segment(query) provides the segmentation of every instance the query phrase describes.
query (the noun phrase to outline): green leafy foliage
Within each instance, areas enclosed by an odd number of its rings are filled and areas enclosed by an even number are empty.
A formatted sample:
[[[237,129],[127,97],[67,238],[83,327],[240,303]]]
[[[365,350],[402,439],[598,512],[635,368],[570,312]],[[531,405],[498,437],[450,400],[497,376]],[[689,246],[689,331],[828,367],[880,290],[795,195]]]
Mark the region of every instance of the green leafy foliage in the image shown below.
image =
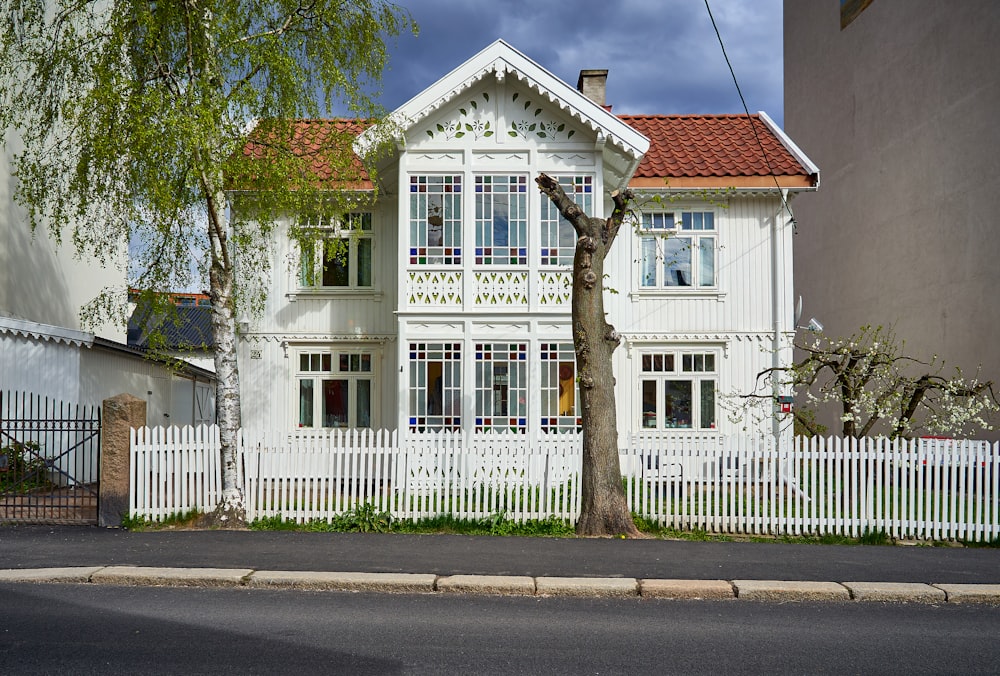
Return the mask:
[[[475,520],[456,518],[450,515],[440,515],[415,521],[394,519],[389,513],[378,511],[374,505],[364,504],[328,520],[313,520],[303,523],[286,520],[280,515],[255,520],[249,525],[252,530],[284,530],[330,532],[384,532],[407,533],[444,533],[474,535],[564,537],[574,535],[573,526],[553,517],[541,520],[528,520],[521,522],[508,519],[505,513],[499,511],[487,518]]]
[[[0,493],[27,493],[37,489],[47,488],[53,485],[49,478],[47,463],[41,454],[39,444],[35,442],[14,442],[0,448],[0,467],[5,471],[0,471]]]
[[[345,127],[330,129],[310,140],[311,155],[298,154],[291,144],[294,119],[318,117],[340,103],[361,118],[373,118],[381,112],[371,95],[386,62],[385,38],[415,27],[405,12],[383,0],[369,2],[256,0],[197,3],[147,3],[134,0],[104,3],[32,0],[3,0],[3,12],[14,24],[0,36],[0,122],[17,130],[25,146],[13,164],[19,183],[15,197],[27,209],[33,226],[46,225],[56,239],[70,237],[81,254],[105,261],[116,259],[130,246],[133,254],[129,286],[163,291],[205,284],[204,276],[214,263],[231,269],[244,258],[247,274],[234,301],[258,308],[264,288],[258,273],[268,267],[259,245],[278,215],[330,197],[321,178],[350,179],[358,174],[351,146],[356,130]],[[218,195],[236,182],[258,190],[248,208],[232,210],[227,223]],[[97,320],[125,304],[121,289],[111,289],[85,313]],[[213,247],[208,232],[221,216],[225,248]],[[262,143],[250,153],[246,145],[250,128]]]

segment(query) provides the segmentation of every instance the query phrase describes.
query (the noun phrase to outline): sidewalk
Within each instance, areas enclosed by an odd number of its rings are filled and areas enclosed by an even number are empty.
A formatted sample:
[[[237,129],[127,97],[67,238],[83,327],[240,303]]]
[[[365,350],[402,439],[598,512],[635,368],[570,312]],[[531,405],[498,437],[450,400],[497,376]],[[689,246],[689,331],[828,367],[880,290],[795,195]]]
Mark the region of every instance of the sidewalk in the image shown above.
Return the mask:
[[[201,569],[201,583],[326,588],[369,588],[408,579],[422,591],[475,591],[497,593],[495,585],[520,585],[503,593],[529,593],[546,594],[566,594],[581,584],[590,596],[607,587],[612,595],[690,594],[703,598],[710,593],[743,598],[810,598],[809,593],[841,598],[882,598],[907,591],[904,600],[947,601],[949,585],[990,585],[973,590],[995,603],[1000,602],[1000,550],[926,547],[796,545],[771,543],[719,542],[340,533],[184,531],[133,532],[78,526],[0,526],[0,570],[19,569],[2,575],[8,580],[26,577],[29,569],[73,568],[72,577],[87,573],[85,582],[171,584],[158,569],[175,569],[172,574],[186,584],[199,576],[183,569]],[[333,576],[316,573],[380,574],[353,587]],[[950,600],[956,600],[966,588],[952,587]],[[857,582],[879,582],[878,589],[853,584]],[[886,583],[908,583],[920,585],[912,588]],[[477,576],[501,576],[505,581],[486,579]],[[823,584],[791,585],[803,582]]]

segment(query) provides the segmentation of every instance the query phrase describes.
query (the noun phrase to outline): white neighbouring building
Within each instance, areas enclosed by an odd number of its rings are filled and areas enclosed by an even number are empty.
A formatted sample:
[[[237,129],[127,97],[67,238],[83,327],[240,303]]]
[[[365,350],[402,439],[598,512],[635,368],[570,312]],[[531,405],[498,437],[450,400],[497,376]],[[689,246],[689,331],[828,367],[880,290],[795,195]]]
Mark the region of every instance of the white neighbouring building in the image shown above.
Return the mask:
[[[494,42],[394,112],[405,132],[391,157],[380,160],[378,200],[370,208],[320,221],[328,239],[345,241],[346,256],[323,256],[324,241],[303,250],[280,228],[275,235],[273,281],[265,313],[242,333],[239,346],[244,427],[269,429],[342,428],[397,429],[404,433],[438,429],[511,430],[533,436],[577,428],[579,415],[570,320],[571,268],[576,234],[533,184],[542,171],[560,179],[568,194],[592,216],[611,214],[610,192],[630,186],[641,197],[638,224],[622,228],[606,264],[608,318],[624,339],[614,356],[620,433],[648,430],[736,431],[721,406],[722,393],[751,391],[759,371],[791,358],[789,344],[794,331],[791,198],[818,185],[818,170],[766,115],[674,116],[615,116],[603,102],[606,71],[583,71],[578,91],[503,41]],[[335,120],[298,122],[313,132]],[[728,190],[706,201],[702,192]]]
[[[146,400],[149,425],[183,425],[215,422],[215,397],[214,374],[195,365],[175,368],[148,358],[146,352],[126,345],[126,327],[107,324],[87,330],[81,317],[81,307],[107,287],[127,288],[124,251],[109,254],[109,265],[103,266],[94,260],[77,257],[69,236],[58,244],[43,227],[33,233],[25,210],[12,198],[17,179],[12,173],[12,157],[23,148],[15,131],[5,130],[0,159],[0,398],[5,401],[0,415],[9,415],[18,408],[15,392],[86,407],[99,407],[104,399],[125,392]],[[9,440],[0,439],[0,448]]]

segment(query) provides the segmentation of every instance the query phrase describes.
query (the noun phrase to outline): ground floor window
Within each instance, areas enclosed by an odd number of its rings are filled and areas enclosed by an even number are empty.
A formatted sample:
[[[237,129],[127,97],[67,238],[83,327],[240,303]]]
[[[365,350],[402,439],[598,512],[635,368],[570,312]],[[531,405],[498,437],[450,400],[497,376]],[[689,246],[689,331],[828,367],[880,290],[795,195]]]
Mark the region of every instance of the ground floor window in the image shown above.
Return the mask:
[[[409,427],[411,431],[418,431],[461,428],[461,343],[421,343],[409,343],[408,357],[409,369],[408,414]]]
[[[660,350],[641,353],[640,360],[639,394],[642,404],[641,423],[642,429],[694,429],[713,430],[717,428],[716,409],[716,396],[718,385],[717,356],[712,352],[688,352],[677,350]]]
[[[367,352],[304,351],[298,354],[296,385],[298,397],[298,426],[305,428],[372,428],[373,379],[372,354]]]
[[[506,431],[525,432],[527,428],[527,343],[476,343],[475,348],[476,399],[475,408],[476,431]]]
[[[572,342],[562,343],[541,343],[540,350],[541,428],[543,432],[562,432],[575,431],[580,428],[579,408],[577,401],[574,348]]]

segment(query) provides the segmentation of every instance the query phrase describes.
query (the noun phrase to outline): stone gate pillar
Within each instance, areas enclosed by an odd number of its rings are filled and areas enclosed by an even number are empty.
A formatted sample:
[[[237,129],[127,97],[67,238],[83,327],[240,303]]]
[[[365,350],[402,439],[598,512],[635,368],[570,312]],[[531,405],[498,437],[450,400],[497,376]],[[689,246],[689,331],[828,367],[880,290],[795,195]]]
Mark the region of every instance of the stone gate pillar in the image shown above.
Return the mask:
[[[98,525],[103,526],[121,526],[122,518],[128,514],[130,498],[130,449],[129,432],[132,427],[142,427],[146,425],[146,401],[126,393],[102,401],[102,423]]]

